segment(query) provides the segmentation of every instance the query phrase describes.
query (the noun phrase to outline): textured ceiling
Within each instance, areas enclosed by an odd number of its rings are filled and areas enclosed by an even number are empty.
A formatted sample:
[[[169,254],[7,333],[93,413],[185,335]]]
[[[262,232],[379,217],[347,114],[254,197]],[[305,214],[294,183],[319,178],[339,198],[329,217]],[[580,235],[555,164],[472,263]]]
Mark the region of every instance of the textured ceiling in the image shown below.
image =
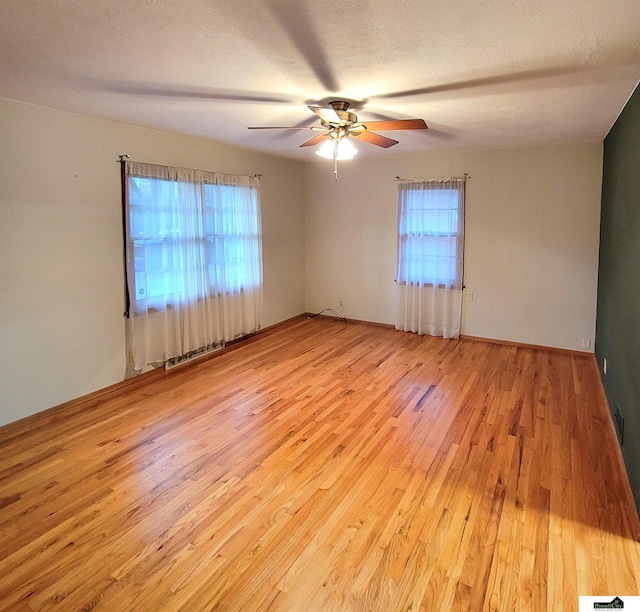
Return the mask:
[[[333,3],[289,0],[0,0],[0,97],[233,144],[301,160],[314,161],[313,149],[298,146],[316,133],[299,130],[249,131],[248,126],[263,125],[310,126],[319,123],[306,106],[343,98],[354,102],[360,120],[424,118],[431,129],[425,132],[383,132],[401,143],[387,151],[360,142],[361,155],[386,155],[412,151],[503,147],[603,139],[640,79],[640,2],[636,0],[393,0],[347,1]]]

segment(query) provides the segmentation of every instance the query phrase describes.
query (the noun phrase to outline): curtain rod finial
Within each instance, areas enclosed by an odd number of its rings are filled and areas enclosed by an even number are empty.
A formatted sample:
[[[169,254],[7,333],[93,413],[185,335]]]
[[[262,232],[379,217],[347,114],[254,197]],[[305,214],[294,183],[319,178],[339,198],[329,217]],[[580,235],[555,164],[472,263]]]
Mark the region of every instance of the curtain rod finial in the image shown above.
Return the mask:
[[[118,162],[122,162],[126,159],[130,159],[130,156],[127,154],[120,154],[119,157]]]

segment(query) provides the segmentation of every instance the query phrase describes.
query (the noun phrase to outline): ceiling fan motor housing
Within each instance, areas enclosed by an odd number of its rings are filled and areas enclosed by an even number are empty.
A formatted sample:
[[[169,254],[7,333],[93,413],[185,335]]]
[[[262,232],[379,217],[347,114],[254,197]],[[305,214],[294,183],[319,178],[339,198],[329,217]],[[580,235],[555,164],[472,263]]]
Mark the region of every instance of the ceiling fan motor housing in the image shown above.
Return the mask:
[[[330,102],[330,105],[336,113],[340,119],[342,125],[350,125],[357,122],[357,115],[347,111],[351,103],[344,101],[338,100]]]

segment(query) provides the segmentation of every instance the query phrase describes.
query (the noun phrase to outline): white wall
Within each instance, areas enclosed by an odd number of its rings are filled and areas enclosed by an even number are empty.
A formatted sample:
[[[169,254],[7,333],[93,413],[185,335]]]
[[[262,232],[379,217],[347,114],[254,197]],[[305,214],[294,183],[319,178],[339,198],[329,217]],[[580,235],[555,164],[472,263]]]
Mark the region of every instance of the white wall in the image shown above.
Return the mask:
[[[242,174],[263,173],[261,182],[265,284],[265,326],[303,312],[332,307],[356,319],[394,324],[396,244],[396,175],[426,177],[469,173],[466,226],[465,281],[475,300],[464,303],[463,334],[581,350],[581,338],[594,338],[602,143],[591,143],[505,150],[396,155],[340,163],[340,182],[334,181],[330,162],[303,164],[233,147],[114,123],[0,99],[0,425],[123,380],[125,373],[121,210],[118,154],[127,153],[136,160]]]
[[[114,123],[0,99],[0,425],[123,380],[125,371],[122,229],[118,154],[127,153],[135,160],[239,174],[263,174],[261,185],[263,232],[265,326],[299,314],[304,310],[304,190],[303,164],[232,147]]]
[[[602,159],[602,143],[575,144],[500,150],[393,155],[373,159],[361,158],[339,164],[339,182],[333,179],[331,162],[306,165],[306,308],[314,313],[328,307],[342,311],[350,318],[395,324],[396,208],[396,176],[426,178],[470,173],[467,189],[465,258],[465,283],[475,300],[463,304],[463,334],[474,336],[563,348],[582,350],[582,338],[587,338],[594,346]]]

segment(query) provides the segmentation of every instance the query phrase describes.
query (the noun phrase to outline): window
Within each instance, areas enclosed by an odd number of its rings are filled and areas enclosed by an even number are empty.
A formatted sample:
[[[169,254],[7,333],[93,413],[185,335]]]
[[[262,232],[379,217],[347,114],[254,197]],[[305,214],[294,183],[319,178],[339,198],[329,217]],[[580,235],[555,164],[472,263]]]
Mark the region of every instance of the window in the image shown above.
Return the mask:
[[[251,186],[225,185],[217,185],[205,184],[204,192],[207,246],[208,274],[210,286],[218,288],[223,287],[239,289],[254,288],[261,284],[261,273],[260,226],[257,205],[257,189]],[[245,200],[248,206],[247,216],[242,212]]]
[[[262,280],[258,192],[256,186],[193,179],[188,180],[131,174],[127,181],[127,192],[129,227],[129,244],[133,257],[133,274],[129,277],[131,302],[134,312],[151,308],[159,310],[189,301],[200,301],[214,294],[235,292],[258,288]]]
[[[462,268],[464,213],[464,181],[434,182],[408,182],[399,185],[398,260],[398,282],[404,284],[428,285],[437,287],[462,288]]]

